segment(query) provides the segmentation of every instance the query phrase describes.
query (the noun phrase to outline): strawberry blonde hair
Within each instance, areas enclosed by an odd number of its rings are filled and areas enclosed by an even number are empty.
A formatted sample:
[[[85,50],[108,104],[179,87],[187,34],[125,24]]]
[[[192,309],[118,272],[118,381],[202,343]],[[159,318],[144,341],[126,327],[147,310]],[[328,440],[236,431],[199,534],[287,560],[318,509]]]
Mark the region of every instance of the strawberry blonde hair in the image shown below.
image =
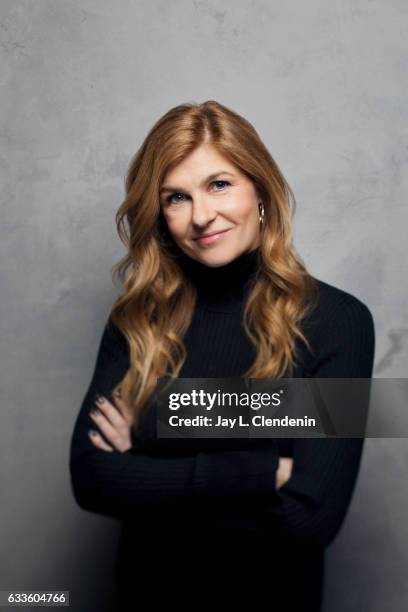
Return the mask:
[[[256,281],[244,305],[243,322],[244,331],[256,348],[256,358],[243,377],[260,378],[290,376],[296,364],[296,338],[311,348],[300,327],[301,321],[313,307],[317,296],[317,286],[297,254],[292,243],[292,216],[296,203],[293,193],[279,168],[252,125],[243,117],[217,102],[210,100],[201,104],[185,103],[172,108],[157,121],[132,159],[125,180],[125,198],[116,214],[117,231],[127,251],[126,256],[113,268],[113,276],[120,279],[121,291],[111,309],[110,319],[127,340],[131,366],[118,386],[124,400],[131,408],[136,423],[160,376],[177,377],[186,358],[183,337],[191,322],[196,300],[196,289],[185,277],[174,255],[174,242],[169,234],[165,235],[166,225],[160,206],[159,193],[165,174],[202,144],[209,143],[252,181],[264,206],[260,251],[260,267],[256,275]]]

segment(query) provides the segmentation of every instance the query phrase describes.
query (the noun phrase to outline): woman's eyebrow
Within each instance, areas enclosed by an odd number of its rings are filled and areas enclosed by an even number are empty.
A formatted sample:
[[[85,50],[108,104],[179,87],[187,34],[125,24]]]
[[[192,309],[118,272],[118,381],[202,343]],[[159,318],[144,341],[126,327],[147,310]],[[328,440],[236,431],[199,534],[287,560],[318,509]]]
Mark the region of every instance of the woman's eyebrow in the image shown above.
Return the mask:
[[[217,172],[212,174],[203,179],[201,186],[205,185],[204,184],[220,175],[226,175],[235,176],[231,173],[226,171],[219,171]],[[162,187],[159,192],[161,195],[163,192],[170,191],[184,191],[184,189],[179,187],[173,186],[175,187],[169,186],[167,185]]]

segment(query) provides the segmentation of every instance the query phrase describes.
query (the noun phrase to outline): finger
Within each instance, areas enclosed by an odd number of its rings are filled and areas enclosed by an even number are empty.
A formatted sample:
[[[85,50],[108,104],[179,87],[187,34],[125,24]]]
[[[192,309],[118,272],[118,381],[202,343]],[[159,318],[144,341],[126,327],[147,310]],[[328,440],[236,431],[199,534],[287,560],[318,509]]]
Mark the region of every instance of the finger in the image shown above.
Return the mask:
[[[114,428],[118,429],[118,430],[127,428],[128,424],[122,413],[118,409],[117,407],[110,402],[103,396],[95,396],[95,401],[97,406],[108,420]]]
[[[287,480],[289,480],[290,479],[292,474],[293,460],[289,459],[287,459],[284,461],[283,468],[283,473],[284,473]]]
[[[111,452],[113,451],[113,448],[105,442],[102,438],[99,433],[94,430],[89,430],[88,434],[92,443],[96,446],[106,451]]]
[[[291,471],[293,463],[293,460],[292,460],[288,458],[284,458],[282,459],[280,464],[284,470],[288,472]]]
[[[290,474],[293,468],[293,460],[292,458],[288,458],[287,461],[287,468],[289,472]]]
[[[122,440],[122,436],[120,432],[111,424],[107,418],[99,408],[98,413],[90,410],[90,416],[99,429],[114,447],[119,450],[120,445]]]
[[[118,408],[128,424],[131,425],[133,424],[133,415],[131,410],[129,406],[127,405],[118,392],[113,391],[112,395],[113,401],[117,408]]]
[[[281,457],[280,460],[280,462],[283,462],[281,463],[289,468],[293,465],[293,459],[291,458]]]

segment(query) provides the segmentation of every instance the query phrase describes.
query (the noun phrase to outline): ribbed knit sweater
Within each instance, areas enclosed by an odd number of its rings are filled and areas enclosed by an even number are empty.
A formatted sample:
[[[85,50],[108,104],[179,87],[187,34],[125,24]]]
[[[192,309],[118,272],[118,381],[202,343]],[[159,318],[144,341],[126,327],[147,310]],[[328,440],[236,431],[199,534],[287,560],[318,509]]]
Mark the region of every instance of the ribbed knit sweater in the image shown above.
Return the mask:
[[[122,520],[122,532],[117,561],[117,574],[122,611],[136,609],[142,600],[152,604],[156,595],[155,585],[166,583],[172,589],[178,578],[183,578],[182,587],[168,599],[186,607],[195,606],[188,586],[204,584],[202,573],[210,568],[221,576],[216,585],[211,582],[198,595],[200,600],[218,590],[213,603],[241,603],[248,596],[252,602],[268,594],[278,610],[319,610],[322,591],[324,549],[330,544],[340,529],[353,493],[362,453],[363,439],[282,438],[278,439],[202,439],[183,446],[181,441],[155,438],[155,407],[146,413],[138,430],[132,432],[133,447],[127,452],[107,452],[95,447],[89,439],[88,430],[96,427],[89,414],[97,392],[109,397],[112,389],[123,377],[129,367],[127,343],[118,328],[108,319],[103,330],[93,375],[79,411],[71,441],[70,468],[72,487],[76,501],[83,509]],[[179,377],[241,377],[255,359],[255,350],[243,331],[242,320],[243,307],[259,264],[260,247],[220,267],[212,269],[182,253],[179,260],[184,272],[197,287],[198,298],[192,321],[184,338],[187,356]],[[304,320],[302,328],[312,346],[313,354],[300,345],[301,360],[292,377],[367,378],[372,376],[375,340],[373,318],[367,306],[346,292],[315,278],[319,289],[319,302],[312,314]],[[280,456],[294,457],[291,479],[277,491],[275,477]]]

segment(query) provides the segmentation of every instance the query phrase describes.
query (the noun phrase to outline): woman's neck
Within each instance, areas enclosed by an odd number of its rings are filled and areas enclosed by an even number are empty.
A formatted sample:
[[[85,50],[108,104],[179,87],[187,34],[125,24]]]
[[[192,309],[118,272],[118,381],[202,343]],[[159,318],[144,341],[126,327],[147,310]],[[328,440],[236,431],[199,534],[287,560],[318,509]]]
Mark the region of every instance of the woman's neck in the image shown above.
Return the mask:
[[[177,260],[185,274],[197,289],[198,302],[197,306],[206,310],[225,312],[240,312],[260,264],[260,246],[254,249],[243,253],[227,264],[217,267],[211,267],[191,258],[183,252]]]

